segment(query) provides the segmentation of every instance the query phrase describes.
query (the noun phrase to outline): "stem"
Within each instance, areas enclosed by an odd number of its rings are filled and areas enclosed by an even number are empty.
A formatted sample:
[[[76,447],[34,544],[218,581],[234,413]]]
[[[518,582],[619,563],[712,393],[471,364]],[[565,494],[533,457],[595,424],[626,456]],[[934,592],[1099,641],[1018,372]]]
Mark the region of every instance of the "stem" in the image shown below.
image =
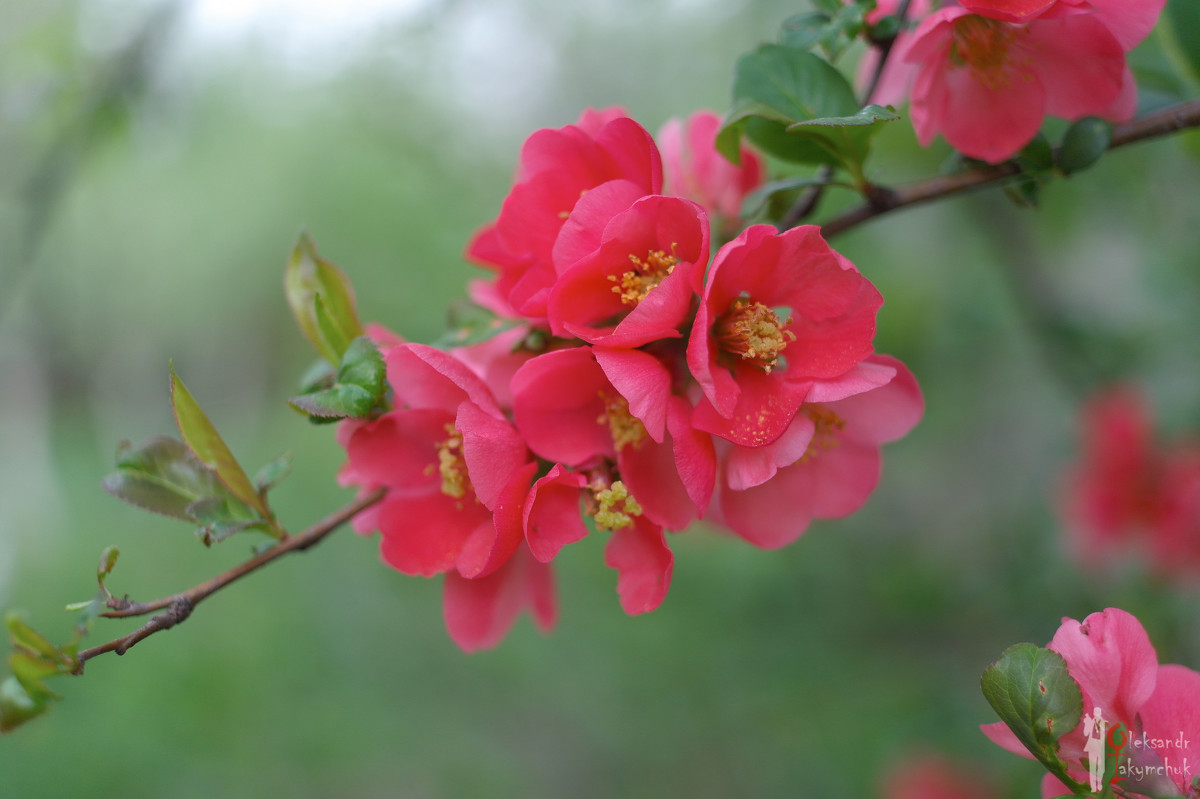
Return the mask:
[[[359,513],[381,500],[387,490],[381,488],[358,499],[295,535],[286,537],[276,545],[252,558],[212,578],[181,593],[144,603],[136,603],[123,599],[111,599],[108,604],[113,609],[99,615],[108,618],[127,618],[162,611],[132,633],[78,653],[76,674],[82,674],[85,662],[96,656],[110,651],[122,656],[131,647],[153,634],[170,628],[187,619],[199,603],[216,592],[267,564],[291,552],[306,550]]]
[[[971,189],[994,183],[1021,174],[1021,168],[1016,162],[1010,161],[997,165],[985,165],[967,172],[931,178],[895,189],[877,186],[871,187],[867,203],[835,218],[822,225],[823,235],[828,238],[851,229],[875,217],[909,206],[940,199]],[[1185,129],[1200,127],[1200,99],[1177,104],[1114,127],[1109,150],[1141,141],[1159,137]]]

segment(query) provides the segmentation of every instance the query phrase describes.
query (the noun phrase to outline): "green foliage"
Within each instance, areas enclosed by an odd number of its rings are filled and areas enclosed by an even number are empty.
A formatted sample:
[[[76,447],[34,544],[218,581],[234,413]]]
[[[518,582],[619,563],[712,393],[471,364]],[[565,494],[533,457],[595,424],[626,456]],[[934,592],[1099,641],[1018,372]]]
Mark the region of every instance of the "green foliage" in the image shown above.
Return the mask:
[[[835,61],[850,47],[865,28],[865,15],[874,6],[874,2],[844,3],[839,0],[819,0],[815,4],[819,10],[794,15],[785,20],[781,27],[779,44],[798,50],[807,50],[819,45],[830,61]]]
[[[28,625],[16,613],[7,613],[5,619],[14,652],[7,658],[13,674],[0,683],[0,732],[8,732],[48,710],[50,702],[59,699],[58,695],[46,688],[43,681],[47,678],[76,671],[79,665],[75,655],[76,643],[58,647]]]
[[[288,401],[293,407],[319,422],[330,422],[345,418],[367,418],[379,409],[386,392],[386,366],[377,347],[369,337],[359,336],[347,346],[336,373],[330,381],[319,383],[306,393],[291,397]]]
[[[1040,761],[1053,775],[1074,790],[1082,786],[1067,775],[1065,763],[1058,757],[1058,742],[1061,737],[1075,728],[1082,717],[1082,696],[1079,686],[1069,674],[1065,660],[1055,651],[1024,643],[1009,648],[982,676],[981,686],[986,699],[1002,720],[1036,759]]]
[[[362,334],[362,328],[357,315],[354,291],[348,278],[339,268],[318,256],[314,242],[304,233],[293,249],[286,268],[284,282],[285,294],[294,317],[303,334],[322,356],[331,364],[339,363],[350,342]]]
[[[238,500],[253,509],[264,519],[270,519],[271,515],[265,502],[204,412],[171,366],[171,402],[179,431],[190,449],[230,492]],[[236,504],[227,503],[230,513],[236,513],[239,509]],[[212,503],[207,503],[206,513],[211,510]]]
[[[852,88],[843,76],[826,61],[810,53],[777,45],[763,45],[739,59],[736,70],[732,108],[724,120],[717,139],[717,148],[728,158],[736,162],[740,137],[744,134],[756,145],[776,157],[796,163],[823,164],[845,168],[861,181],[862,165],[869,152],[870,140],[880,129],[880,123],[899,119],[896,114],[879,106],[860,107]]]

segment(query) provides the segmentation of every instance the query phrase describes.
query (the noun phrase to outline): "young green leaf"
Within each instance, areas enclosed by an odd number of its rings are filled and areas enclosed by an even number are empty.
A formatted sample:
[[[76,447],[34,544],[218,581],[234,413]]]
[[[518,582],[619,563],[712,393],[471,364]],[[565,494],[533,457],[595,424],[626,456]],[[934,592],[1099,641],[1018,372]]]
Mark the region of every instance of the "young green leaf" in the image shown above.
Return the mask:
[[[51,697],[41,692],[29,693],[14,675],[0,682],[0,733],[7,733],[28,721],[44,713],[48,708],[48,701]]]
[[[236,498],[255,510],[264,518],[270,518],[270,514],[263,500],[206,415],[176,373],[172,365],[170,369],[171,379],[171,400],[177,424],[184,441],[205,466],[214,471],[221,482]]]
[[[354,340],[345,351],[334,382],[330,387],[289,398],[289,404],[309,416],[315,421],[332,421],[343,418],[367,418],[382,400],[386,390],[386,366],[374,342],[365,335]]]
[[[59,648],[23,621],[19,613],[9,612],[4,616],[12,644],[18,649],[39,656],[54,659],[60,656]]]
[[[127,440],[120,443],[117,454],[117,471],[105,477],[101,484],[105,491],[124,501],[147,510],[185,521],[192,520],[185,511],[188,505],[201,497],[227,492],[212,470],[205,466],[182,441],[164,436],[155,436],[139,447],[133,447]]]
[[[333,364],[338,363],[349,342],[363,333],[357,315],[354,291],[347,276],[333,264],[319,257],[311,239],[306,234],[301,236],[291,254],[285,271],[284,282],[285,294],[294,317],[302,333],[325,359]]]
[[[292,461],[292,453],[283,454],[261,467],[252,480],[256,488],[261,494],[269,491],[290,474]]]
[[[1069,674],[1065,660],[1055,651],[1024,643],[1009,648],[982,676],[981,686],[986,699],[1002,720],[1033,755],[1055,776],[1074,790],[1081,785],[1068,776],[1065,765],[1058,755],[1058,740],[1078,725],[1082,716],[1082,696],[1079,686]]]
[[[782,159],[794,162],[844,166],[857,171],[865,157],[869,133],[834,133],[832,128],[869,127],[879,122],[896,118],[894,114],[877,106],[862,110],[849,83],[833,66],[815,55],[779,45],[764,45],[738,59],[734,86],[734,103],[717,137],[717,148],[728,158],[736,162],[740,137],[743,133],[762,149]],[[802,127],[789,132],[795,124],[818,121],[816,127]]]

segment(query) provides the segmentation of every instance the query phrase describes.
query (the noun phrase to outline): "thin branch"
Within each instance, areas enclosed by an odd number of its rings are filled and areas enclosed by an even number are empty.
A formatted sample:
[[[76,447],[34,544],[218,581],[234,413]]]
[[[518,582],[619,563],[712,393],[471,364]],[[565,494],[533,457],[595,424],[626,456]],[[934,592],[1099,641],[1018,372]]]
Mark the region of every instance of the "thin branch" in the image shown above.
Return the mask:
[[[216,592],[265,565],[291,552],[306,550],[359,513],[376,503],[385,495],[385,489],[379,489],[358,499],[299,533],[285,538],[278,544],[250,559],[184,592],[145,603],[137,603],[122,599],[110,599],[109,606],[114,609],[101,614],[105,618],[127,618],[163,611],[154,616],[144,625],[131,633],[108,642],[79,652],[77,658],[79,666],[75,674],[81,674],[86,660],[111,651],[121,655],[134,645],[153,634],[172,627],[188,618],[197,604]]]
[[[909,206],[940,199],[965,191],[995,183],[1020,174],[1022,169],[1016,162],[1011,161],[993,166],[983,166],[966,172],[928,179],[895,189],[876,186],[869,187],[867,203],[823,224],[822,231],[827,238],[844,232],[878,216]],[[1190,128],[1200,127],[1200,99],[1177,104],[1114,127],[1109,150]]]

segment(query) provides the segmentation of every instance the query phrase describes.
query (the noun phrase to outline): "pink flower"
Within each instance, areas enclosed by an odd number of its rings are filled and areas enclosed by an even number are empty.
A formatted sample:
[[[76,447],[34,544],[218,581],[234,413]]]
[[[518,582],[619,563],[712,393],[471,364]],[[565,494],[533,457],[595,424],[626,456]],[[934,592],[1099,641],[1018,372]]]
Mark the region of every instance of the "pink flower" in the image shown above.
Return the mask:
[[[701,513],[695,499],[705,500],[712,487],[692,482],[710,479],[714,472],[694,463],[703,456],[702,447],[689,436],[686,420],[690,408],[680,397],[671,397],[671,377],[665,365],[646,351],[579,347],[542,354],[522,366],[513,377],[514,423],[532,450],[544,459],[585,470],[611,463],[646,516],[662,527],[674,530],[683,529]],[[676,465],[677,451],[690,464],[685,473],[690,482],[686,485]]]
[[[977,770],[967,768],[940,755],[924,755],[919,757],[907,760],[887,772],[881,782],[879,794],[883,799],[996,799],[998,792],[981,777]]]
[[[446,572],[445,607],[447,627],[453,639],[468,651],[496,644],[522,608],[530,605],[543,628],[553,623],[552,579],[524,548],[526,510],[537,465],[519,435],[502,413],[484,381],[455,356],[423,345],[399,344],[387,352],[388,379],[397,408],[374,420],[344,424],[339,434],[349,459],[338,480],[367,489],[387,487],[385,498],[354,522],[360,532],[379,529],[383,560],[405,574],[429,576]],[[543,511],[540,518],[550,519],[555,513]]]
[[[769,462],[756,461],[755,449],[725,448],[713,511],[714,518],[754,545],[770,549],[785,546],[801,535],[813,518],[838,518],[854,512],[866,501],[878,482],[881,465],[880,445],[904,436],[922,416],[924,402],[913,375],[897,360],[878,354],[869,358],[864,366],[894,373],[880,386],[878,376],[857,372],[850,380],[817,382],[781,441],[788,442],[786,458],[778,456]]]
[[[1136,795],[1187,794],[1194,773],[1184,773],[1182,765],[1200,763],[1200,674],[1181,666],[1161,665],[1145,631],[1136,618],[1122,610],[1111,608],[1089,615],[1082,623],[1066,617],[1047,648],[1059,653],[1066,662],[1069,673],[1081,690],[1085,715],[1101,714],[1110,729],[1118,724],[1124,725],[1127,740],[1121,754],[1122,788]],[[1083,719],[1077,727],[1061,737],[1059,755],[1076,781],[1088,783],[1086,741]],[[1001,722],[981,726],[984,733],[997,744],[1019,755],[1032,757],[1008,727]],[[1043,797],[1053,797],[1068,793],[1059,781],[1048,775],[1043,784]]]
[[[1104,24],[1093,15],[1082,14],[1015,23],[971,13],[961,8],[947,8],[929,15],[916,32],[904,58],[919,66],[912,90],[911,114],[920,144],[927,146],[938,133],[963,154],[996,164],[1011,157],[1035,136],[1047,114],[1072,119],[1093,114],[1117,121],[1132,115],[1132,107],[1113,107],[1121,95],[1126,66],[1123,49]]]
[[[720,249],[710,267],[688,345],[687,363],[704,396],[692,421],[695,426],[743,446],[760,446],[777,440],[791,422],[814,379],[829,379],[845,373],[871,353],[876,313],[883,299],[849,261],[828,246],[816,226],[800,226],[778,234],[772,226],[754,225]]]
[[[503,639],[519,614],[526,609],[530,610],[539,629],[544,633],[553,628],[558,615],[551,567],[532,558],[527,549],[521,548],[498,570],[481,578],[467,579],[454,572],[448,573],[445,578],[443,606],[445,623],[450,636],[461,649],[468,652],[494,647]]]
[[[659,193],[662,181],[660,156],[649,133],[630,118],[611,112],[585,112],[578,125],[536,131],[523,145],[514,187],[506,199],[496,221],[479,232],[466,250],[469,259],[499,271],[492,305],[502,301],[521,315],[536,320],[544,317],[547,296],[556,276],[552,254],[560,231],[583,195],[607,183],[619,182],[634,196]]]
[[[661,127],[656,137],[663,159],[665,194],[686,198],[700,204],[708,213],[716,218],[715,227],[726,238],[732,238],[740,227],[741,207],[746,196],[762,184],[765,172],[761,158],[744,144],[741,148],[739,165],[735,165],[718,153],[715,146],[716,136],[721,124],[721,117],[714,112],[703,110],[692,113],[685,122],[672,118]]]
[[[339,479],[369,489],[382,486],[391,489],[367,520],[382,533],[381,551],[385,561],[404,573],[430,576],[455,568],[472,578],[494,571],[515,551],[522,539],[520,508],[535,468],[523,441],[501,413],[485,384],[454,356],[423,345],[400,344],[387,353],[388,377],[398,408],[377,419],[348,426],[345,444],[349,460]]]
[[[548,317],[551,330],[558,336],[577,337],[589,343],[622,348],[637,347],[662,338],[681,338],[680,327],[690,321],[693,298],[700,284],[709,256],[709,235],[707,218],[699,205],[683,199],[653,195],[636,200],[604,223],[599,245],[588,254],[576,260],[560,274],[549,296]],[[581,200],[572,218],[587,217],[585,206],[605,192],[597,189]],[[564,227],[564,240],[570,231]]]
[[[1165,449],[1154,440],[1153,420],[1146,399],[1132,387],[1120,386],[1098,395],[1083,410],[1083,444],[1079,462],[1070,468],[1064,480],[1060,509],[1074,554],[1086,567],[1095,568],[1132,553],[1143,555],[1157,572],[1167,575],[1200,573],[1200,446],[1184,443]]]
[[[963,7],[947,7],[928,16],[903,49],[902,59],[918,66],[912,90],[911,113],[919,141],[926,146],[938,133],[963,154],[996,164],[1014,155],[1035,136],[1046,115],[1072,120],[1093,114],[1116,122],[1130,118],[1136,109],[1136,88],[1124,54],[1151,30],[1165,0],[1143,0],[1088,2],[1081,0],[964,0]]]

